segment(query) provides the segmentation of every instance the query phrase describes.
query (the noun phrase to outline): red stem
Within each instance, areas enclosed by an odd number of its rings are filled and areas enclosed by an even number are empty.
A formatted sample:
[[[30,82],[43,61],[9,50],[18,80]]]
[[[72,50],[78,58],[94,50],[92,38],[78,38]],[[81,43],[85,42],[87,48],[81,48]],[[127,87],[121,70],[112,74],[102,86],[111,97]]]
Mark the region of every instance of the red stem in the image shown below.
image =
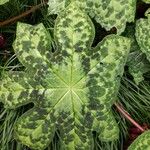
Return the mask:
[[[133,119],[131,117],[123,108],[123,107],[116,103],[114,104],[120,113],[128,120],[136,127],[142,132],[143,132],[146,130],[141,126]]]

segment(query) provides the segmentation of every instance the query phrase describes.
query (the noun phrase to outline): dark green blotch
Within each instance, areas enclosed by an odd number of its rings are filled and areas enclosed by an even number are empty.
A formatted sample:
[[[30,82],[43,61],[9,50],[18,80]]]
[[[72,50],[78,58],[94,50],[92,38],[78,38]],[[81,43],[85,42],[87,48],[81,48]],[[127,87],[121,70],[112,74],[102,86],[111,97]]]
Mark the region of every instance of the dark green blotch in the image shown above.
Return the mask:
[[[93,7],[93,2],[91,1],[87,1],[87,6],[89,7]]]
[[[10,93],[7,98],[9,100],[7,101],[12,101],[13,99],[13,95],[14,94]]]
[[[88,73],[88,72],[90,69],[90,58],[86,57],[87,58],[83,59],[82,63],[84,71],[86,72],[84,73]]]
[[[63,56],[68,57],[71,55],[69,54],[67,54],[69,53],[65,50],[63,50],[62,53]],[[67,45],[67,47],[68,47],[68,46]]]
[[[83,50],[82,43],[84,42],[80,41],[74,45],[74,48],[76,52],[82,52]]]
[[[25,57],[25,60],[29,62],[33,62],[34,58],[34,57],[30,55],[30,56]]]
[[[74,136],[71,134],[67,135],[66,136],[65,145],[66,143],[66,145],[70,142],[74,140]]]
[[[29,93],[29,91],[27,89],[26,91],[22,91],[20,94],[18,99],[27,98]]]
[[[35,121],[31,121],[33,122],[30,122],[26,124],[26,128],[33,129],[34,129],[38,126],[37,125]]]
[[[77,28],[81,27],[85,24],[81,21],[79,22],[73,27]]]

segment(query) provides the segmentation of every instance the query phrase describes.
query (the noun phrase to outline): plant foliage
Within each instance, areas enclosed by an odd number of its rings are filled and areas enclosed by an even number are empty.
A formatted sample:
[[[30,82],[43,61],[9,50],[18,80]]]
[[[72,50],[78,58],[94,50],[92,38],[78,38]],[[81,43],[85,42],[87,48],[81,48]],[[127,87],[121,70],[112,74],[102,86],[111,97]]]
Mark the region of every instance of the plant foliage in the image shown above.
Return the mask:
[[[148,131],[150,130],[146,131],[142,134],[132,143],[128,149],[129,150],[139,150],[137,149],[144,150],[148,149],[146,150],[150,149],[150,131]]]
[[[148,60],[150,61],[150,42],[149,44],[150,38],[150,18],[149,11],[150,9],[148,9],[145,14],[148,18],[144,19],[139,19],[136,24],[136,38],[142,52],[146,54]],[[148,131],[150,130],[146,131],[133,142],[129,148],[129,150],[145,149],[149,149],[150,148],[149,144],[150,140],[150,131]]]
[[[109,30],[114,27],[117,29],[117,33],[120,34],[125,30],[126,24],[128,22],[133,22],[135,17],[136,4],[136,0],[125,0],[127,1],[121,0],[98,0],[94,0],[96,1],[90,0],[49,0],[48,5],[49,3],[49,14],[58,14],[72,1],[76,1],[76,4],[83,10],[88,13],[90,17],[94,18],[97,22],[101,24],[101,26],[105,28],[107,30]]]
[[[144,76],[143,75],[148,72],[150,71],[150,64],[146,57],[146,55],[141,51],[139,46],[136,40],[135,33],[135,29],[134,25],[128,25],[123,35],[131,39],[131,44],[130,53],[129,53],[126,65],[127,65],[129,69],[129,73],[133,76],[134,80],[137,85],[142,81],[144,80]]]
[[[15,138],[31,148],[41,150],[48,146],[54,136],[54,134],[58,129],[62,142],[62,147],[69,150],[78,149],[77,148],[91,150],[93,147],[93,136],[92,131],[96,131],[102,141],[111,141],[118,138],[119,132],[117,124],[111,112],[111,106],[116,98],[119,86],[120,80],[130,47],[130,39],[117,35],[110,35],[105,38],[94,48],[91,47],[94,36],[94,27],[89,17],[77,7],[76,3],[71,3],[57,18],[54,31],[55,40],[57,44],[57,49],[55,53],[51,53],[51,38],[42,23],[41,25],[33,26],[18,22],[16,39],[13,45],[16,54],[20,62],[26,67],[25,71],[11,71],[6,74],[0,84],[0,99],[6,108],[14,109],[28,103],[34,103],[34,107],[25,113],[18,119],[14,128],[15,134]]]
[[[0,0],[0,5],[2,5],[10,1],[8,0]]]
[[[144,2],[149,4],[150,2],[150,0],[141,0]]]

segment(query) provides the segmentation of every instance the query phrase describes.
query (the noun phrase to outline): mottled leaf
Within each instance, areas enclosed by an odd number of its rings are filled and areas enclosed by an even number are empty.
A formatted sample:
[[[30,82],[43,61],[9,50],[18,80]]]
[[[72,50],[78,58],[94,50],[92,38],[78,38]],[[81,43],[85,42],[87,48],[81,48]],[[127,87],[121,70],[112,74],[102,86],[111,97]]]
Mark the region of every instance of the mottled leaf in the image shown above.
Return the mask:
[[[146,54],[148,60],[150,61],[150,15],[148,14],[150,10],[149,8],[146,13],[146,16],[149,18],[145,18],[139,19],[136,23],[136,39],[138,43],[138,44],[140,47],[141,51],[145,54]]]
[[[128,25],[123,35],[131,39],[131,44],[130,53],[128,57],[126,65],[129,67],[129,73],[133,76],[134,80],[137,85],[142,81],[144,80],[143,74],[148,72],[149,70],[150,72],[150,64],[148,60],[146,59],[146,55],[141,51],[139,46],[136,40],[135,35],[135,29],[134,25]]]
[[[129,146],[128,150],[149,150],[150,148],[150,131],[148,131],[150,130],[146,131],[142,134]]]
[[[0,5],[2,5],[10,1],[8,0],[0,0]]]
[[[106,30],[110,30],[111,28],[116,27],[117,29],[117,33],[120,34],[124,31],[126,24],[126,22],[132,22],[134,21],[136,5],[136,0],[125,0],[127,1],[121,0],[94,0],[96,1],[90,0],[61,0],[61,3],[60,0],[49,0],[48,5],[49,3],[49,14],[57,14],[61,12],[71,1],[76,1],[76,4],[74,5],[77,5],[87,12],[90,16],[90,17],[94,18],[97,22],[101,24],[101,26],[105,28]]]
[[[16,72],[16,71],[8,73],[0,83],[0,100],[4,103],[5,107],[14,108],[24,105],[31,102],[34,103],[34,107],[23,115],[16,123],[15,128],[15,138],[31,148],[39,150],[43,150],[52,141],[55,131],[59,129],[60,136],[62,143],[62,147],[67,150],[93,150],[93,136],[92,132],[96,131],[102,141],[109,141],[116,140],[119,135],[119,130],[114,117],[111,111],[111,107],[116,99],[119,86],[120,80],[130,47],[130,39],[116,35],[110,35],[103,39],[95,48],[91,48],[94,37],[94,28],[90,18],[73,3],[72,3],[59,15],[56,21],[54,32],[57,49],[55,53],[51,53],[50,42],[50,37],[42,24],[35,26],[19,23],[17,29],[17,35],[13,46],[19,60],[27,69],[23,72]]]
[[[57,14],[61,12],[61,11],[65,9],[65,7],[72,1],[70,0],[49,0],[48,3],[49,7],[48,8],[48,13],[51,14]]]

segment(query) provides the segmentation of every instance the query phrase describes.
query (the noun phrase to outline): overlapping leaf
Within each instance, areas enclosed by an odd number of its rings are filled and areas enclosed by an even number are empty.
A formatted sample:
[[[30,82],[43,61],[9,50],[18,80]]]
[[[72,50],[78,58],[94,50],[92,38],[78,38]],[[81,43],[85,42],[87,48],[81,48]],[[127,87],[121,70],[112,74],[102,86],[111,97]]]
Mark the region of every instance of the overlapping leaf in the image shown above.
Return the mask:
[[[137,21],[136,26],[136,38],[138,43],[140,47],[144,54],[145,53],[146,55],[148,60],[150,61],[150,20],[149,13],[148,15],[149,9],[146,13],[146,14],[148,17],[148,19],[141,19]],[[129,150],[133,150],[134,148],[134,150],[143,149],[149,149],[150,147],[150,131],[146,131],[134,141],[129,148]]]
[[[70,150],[75,150],[80,149],[85,150],[93,150],[93,138],[92,131],[96,131],[100,139],[106,141],[117,140],[119,132],[117,124],[111,112],[111,107],[117,95],[120,80],[130,47],[130,39],[116,35],[111,35],[107,37],[94,48],[90,48],[94,37],[94,28],[92,22],[86,14],[77,7],[76,3],[72,3],[66,8],[64,12],[60,14],[56,21],[54,34],[57,45],[57,49],[55,53],[51,53],[50,42],[50,38],[46,30],[42,24],[35,26],[19,23],[17,29],[17,35],[13,46],[19,60],[27,69],[23,72],[11,72],[6,75],[0,84],[0,100],[9,108],[15,108],[26,104],[32,102],[34,103],[34,107],[23,115],[17,122],[15,126],[15,138],[31,148],[41,150],[45,148],[50,143],[53,138],[55,131],[59,130],[62,141],[62,148]]]
[[[0,0],[0,5],[2,5],[8,2],[10,0]]]
[[[148,131],[150,130],[146,131],[142,134],[129,146],[128,150],[149,150],[150,148],[150,131]]]
[[[146,55],[144,54],[143,53],[140,49],[140,47],[139,47],[135,37],[135,30],[133,25],[131,25],[127,27],[123,35],[131,39],[131,46],[130,53],[128,57],[126,65],[129,67],[129,73],[133,76],[134,80],[137,85],[142,81],[144,80],[143,74],[148,72],[149,70],[150,72],[150,64],[148,60],[146,59]]]
[[[146,18],[139,19],[136,23],[136,39],[138,43],[138,44],[140,47],[141,51],[145,54],[146,54],[148,60],[150,61],[150,17],[149,13],[150,9],[149,8],[145,14],[147,17],[148,15],[148,20],[147,18],[145,19]]]
[[[117,33],[120,34],[124,31],[126,24],[126,22],[132,22],[134,21],[136,5],[136,0],[125,0],[127,1],[121,0],[93,0],[95,1],[91,0],[49,0],[48,5],[49,3],[49,14],[57,14],[61,12],[71,1],[76,1],[78,5],[90,15],[90,17],[94,18],[97,22],[101,24],[101,26],[105,28],[106,30],[110,30],[111,28],[116,27],[117,29]]]
[[[150,0],[141,0],[144,2],[149,4],[150,2]]]

